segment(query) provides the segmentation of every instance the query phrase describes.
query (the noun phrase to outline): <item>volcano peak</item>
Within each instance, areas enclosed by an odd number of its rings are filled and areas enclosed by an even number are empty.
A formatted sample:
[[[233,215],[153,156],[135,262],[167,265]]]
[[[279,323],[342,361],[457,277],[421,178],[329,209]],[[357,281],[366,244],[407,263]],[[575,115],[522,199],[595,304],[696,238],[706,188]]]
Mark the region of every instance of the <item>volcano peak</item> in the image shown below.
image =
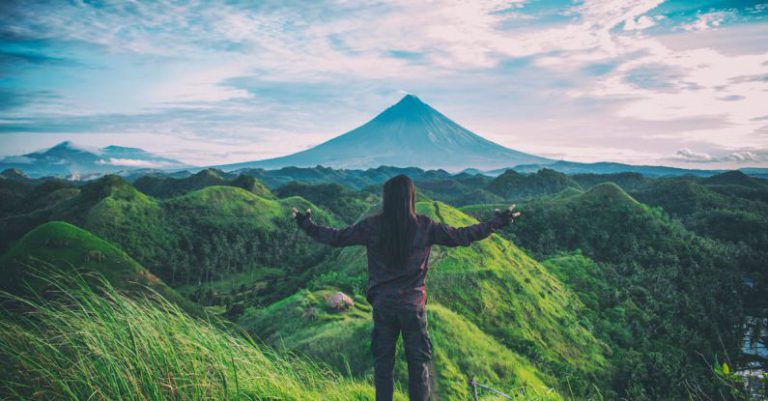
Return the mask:
[[[406,94],[399,102],[394,105],[394,106],[403,105],[425,105],[425,103],[420,100],[416,95],[410,94]]]
[[[439,112],[425,103],[415,95],[407,94],[398,102],[391,106],[375,117],[373,121],[383,122],[402,119],[411,120],[422,118],[432,115],[440,115]]]

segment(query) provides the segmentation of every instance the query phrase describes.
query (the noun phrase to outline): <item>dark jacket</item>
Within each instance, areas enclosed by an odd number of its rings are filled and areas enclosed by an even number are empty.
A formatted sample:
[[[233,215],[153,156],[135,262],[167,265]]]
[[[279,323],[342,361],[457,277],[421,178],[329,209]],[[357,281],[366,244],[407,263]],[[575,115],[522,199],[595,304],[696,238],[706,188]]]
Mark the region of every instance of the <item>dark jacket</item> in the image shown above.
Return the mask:
[[[498,215],[492,220],[461,228],[455,228],[422,215],[417,215],[417,225],[411,252],[404,267],[400,269],[388,269],[379,244],[381,215],[374,215],[346,228],[338,229],[318,225],[309,219],[304,220],[299,224],[305,232],[317,241],[334,246],[365,245],[367,249],[368,271],[369,277],[367,291],[367,299],[374,306],[386,304],[416,307],[423,306],[426,301],[425,280],[428,269],[428,260],[432,244],[451,247],[466,246],[473,242],[487,237],[500,227],[505,226],[505,219]]]

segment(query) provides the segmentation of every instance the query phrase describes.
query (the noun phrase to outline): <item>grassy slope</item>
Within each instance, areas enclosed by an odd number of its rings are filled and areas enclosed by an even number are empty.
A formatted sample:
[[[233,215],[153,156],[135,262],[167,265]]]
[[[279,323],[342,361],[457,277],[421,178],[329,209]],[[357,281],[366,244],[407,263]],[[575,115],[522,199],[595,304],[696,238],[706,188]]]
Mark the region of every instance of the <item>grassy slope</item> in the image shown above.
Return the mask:
[[[574,296],[540,264],[529,257],[512,243],[496,234],[487,239],[465,248],[436,248],[427,285],[432,299],[458,313],[507,346],[559,375],[566,375],[572,372],[581,377],[599,372],[604,365],[604,347],[587,330],[580,326],[577,317],[582,306]],[[436,202],[419,204],[418,212],[454,226],[461,226],[477,223],[475,219],[449,206]]]
[[[205,264],[208,273],[202,277],[203,281],[219,278],[229,278],[234,273],[248,279],[257,276],[263,278],[257,282],[242,282],[258,291],[240,295],[236,298],[272,300],[291,293],[298,284],[293,282],[299,277],[291,271],[301,267],[300,263],[317,263],[328,251],[320,244],[295,240],[300,234],[290,217],[290,207],[311,208],[317,219],[328,224],[339,224],[334,216],[300,197],[290,197],[276,200],[264,198],[239,188],[227,186],[212,186],[178,197],[165,200],[150,199],[148,203],[124,202],[110,197],[103,200],[91,209],[83,224],[95,232],[120,244],[122,248],[142,261],[153,271],[174,283],[196,281],[197,275],[187,273],[200,269],[199,264]],[[201,289],[211,288],[205,283]]]
[[[295,181],[276,189],[275,192],[280,198],[285,198],[291,196],[299,196],[306,199],[339,217],[345,223],[350,224],[357,220],[369,210],[372,204],[378,203],[378,196],[370,193],[354,191],[343,185],[334,183],[316,184],[307,184]]]
[[[38,227],[26,235],[12,248],[0,258],[0,275],[5,278],[0,282],[0,289],[17,294],[25,293],[28,285],[34,290],[40,290],[44,283],[36,277],[40,270],[52,265],[63,266],[80,271],[99,273],[108,279],[116,288],[126,289],[140,289],[144,287],[152,288],[167,299],[178,304],[187,310],[197,312],[199,308],[181,296],[125,253],[110,243],[86,231],[64,222],[49,222]]]
[[[522,217],[510,227],[503,230],[502,235],[515,241],[537,257],[545,257],[564,250],[573,251],[578,249],[589,250],[597,255],[596,260],[603,258],[616,258],[639,244],[653,246],[655,238],[651,239],[650,234],[640,229],[647,226],[653,235],[663,238],[666,227],[660,223],[656,212],[635,200],[614,183],[602,183],[583,193],[528,202],[520,206]],[[461,209],[479,218],[487,218],[493,214],[494,205],[475,205]],[[610,234],[621,232],[620,236]]]
[[[0,315],[0,357],[9,369],[0,369],[0,398],[23,400],[246,400],[345,401],[373,399],[373,388],[369,384],[342,378],[326,369],[301,359],[285,356],[255,345],[249,338],[190,317],[162,298],[128,298],[103,281],[97,291],[80,276],[65,273],[51,276],[50,283],[67,295],[66,305],[49,300],[31,299],[25,305],[31,312],[20,315]],[[396,394],[395,400],[404,400],[403,394]]]
[[[570,177],[562,173],[550,169],[544,168],[533,174],[522,174],[518,173],[513,170],[508,170],[497,177],[487,185],[485,189],[507,200],[522,200],[535,198],[543,196],[550,196],[570,187],[581,189],[580,185]]]
[[[718,382],[713,380],[708,361],[735,358],[739,351],[739,334],[741,307],[738,295],[741,288],[739,266],[731,248],[693,234],[665,216],[661,210],[639,203],[613,183],[603,183],[582,194],[562,199],[533,201],[522,205],[523,217],[503,234],[541,258],[553,257],[550,262],[569,270],[567,281],[590,307],[600,313],[593,315],[594,333],[612,344],[610,381],[613,397],[645,400],[680,399],[686,395],[686,388],[680,386],[681,381],[695,383],[707,392],[717,391]],[[584,253],[588,258],[559,257],[563,252]],[[490,209],[474,208],[472,212],[481,217],[493,213]],[[596,271],[589,258],[604,267]]]
[[[262,341],[324,362],[338,371],[354,377],[369,376],[373,373],[369,348],[372,323],[370,319],[370,306],[359,296],[354,307],[343,313],[335,312],[326,306],[325,298],[335,292],[330,289],[314,291],[303,290],[266,308],[250,308],[237,323],[258,334]],[[480,382],[493,383],[506,392],[526,387],[530,395],[537,394],[547,399],[560,400],[559,395],[549,389],[545,381],[551,381],[523,357],[511,351],[467,320],[439,304],[431,303],[428,310],[428,317],[434,349],[434,359],[438,376],[438,391],[443,399],[467,399],[471,397],[467,384],[468,374],[474,375]],[[407,371],[401,347],[398,347],[397,372],[398,383],[404,386],[407,382]]]
[[[441,377],[442,387],[461,386],[460,375],[485,375],[479,365],[497,366],[500,373],[483,377],[493,383],[505,387],[529,377],[532,382],[557,385],[552,375],[562,376],[557,379],[573,380],[575,386],[587,386],[587,377],[599,374],[605,363],[605,347],[579,324],[577,317],[582,304],[541,265],[527,256],[511,243],[498,236],[494,236],[467,248],[434,248],[432,260],[432,270],[428,279],[428,289],[435,333],[444,332],[447,339],[462,336],[466,341],[443,341],[437,346],[444,357],[442,364],[447,376]],[[311,288],[339,288],[362,297],[366,279],[365,249],[357,247],[336,251],[332,258],[307,272],[312,277]],[[248,311],[241,322],[273,343],[277,332],[288,347],[297,348],[309,337],[300,333],[297,325],[308,333],[315,333],[327,324],[320,320],[302,319],[299,315],[283,320],[286,315],[283,303],[271,309]],[[474,224],[476,220],[447,205],[436,202],[418,202],[418,212],[456,226]],[[355,333],[356,338],[348,342],[367,347],[369,333],[363,323],[349,323],[354,329],[344,330],[328,328],[331,338],[341,332]],[[345,352],[353,367],[364,368],[369,360],[354,361],[367,355],[367,349]],[[477,345],[472,337],[477,337],[477,344],[492,343],[486,350],[495,349],[475,358],[466,358],[467,352]],[[506,359],[525,362],[519,364],[525,371],[517,371],[499,362],[497,355],[509,355]],[[468,330],[455,330],[456,327],[471,327],[474,334],[463,336]],[[471,367],[463,363],[463,359],[474,359],[477,363]]]

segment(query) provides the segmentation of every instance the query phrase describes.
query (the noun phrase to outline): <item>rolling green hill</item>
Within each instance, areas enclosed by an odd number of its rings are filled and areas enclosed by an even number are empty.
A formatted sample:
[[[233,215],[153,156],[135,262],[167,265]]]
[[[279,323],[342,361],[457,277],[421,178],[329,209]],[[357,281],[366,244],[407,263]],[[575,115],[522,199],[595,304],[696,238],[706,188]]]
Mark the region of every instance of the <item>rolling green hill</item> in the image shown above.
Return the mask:
[[[532,174],[522,174],[512,170],[508,170],[503,173],[490,182],[485,189],[507,200],[522,200],[555,194],[569,187],[580,189],[581,187],[578,183],[565,174],[550,169],[544,168]]]
[[[712,380],[712,363],[739,356],[743,298],[733,295],[742,293],[741,275],[743,267],[736,248],[694,234],[670,219],[661,211],[638,202],[615,184],[598,184],[585,193],[564,198],[532,201],[521,205],[522,217],[501,233],[540,259],[551,258],[547,264],[567,282],[572,284],[574,277],[562,274],[571,266],[575,269],[589,269],[590,264],[562,256],[569,253],[579,253],[598,264],[596,280],[581,297],[592,309],[593,327],[603,327],[595,332],[615,350],[611,357],[613,368],[611,387],[618,397],[647,400],[676,399],[686,396],[688,390],[679,386],[679,382],[688,381],[710,393],[718,391],[719,382]],[[480,217],[491,215],[491,207],[473,207],[467,210]],[[594,298],[601,299],[596,308]]]
[[[308,184],[294,181],[276,189],[275,194],[281,198],[293,196],[299,196],[306,199],[339,217],[345,223],[350,224],[360,218],[363,214],[369,210],[371,205],[379,201],[379,197],[374,194],[362,192],[354,191],[343,185],[334,183],[314,184]]]
[[[710,185],[742,186],[756,188],[768,189],[768,182],[761,179],[751,177],[741,171],[729,171],[708,177],[702,180],[703,184]]]
[[[110,243],[86,231],[64,222],[57,221],[43,224],[27,234],[7,252],[0,257],[0,275],[4,278],[0,282],[0,290],[22,295],[26,294],[29,289],[40,292],[47,281],[40,277],[52,266],[74,270],[85,273],[97,273],[103,276],[116,288],[126,290],[143,291],[145,287],[152,289],[170,301],[179,305],[188,311],[199,312],[199,308],[181,296],[125,253]]]
[[[283,278],[295,277],[294,272],[317,263],[326,255],[327,250],[319,245],[304,241],[295,241],[299,233],[290,216],[290,207],[312,208],[320,221],[336,224],[337,218],[302,198],[292,197],[281,199],[265,198],[235,186],[211,186],[179,196],[161,200],[145,195],[118,176],[107,176],[83,187],[78,195],[57,204],[51,208],[0,220],[1,235],[3,248],[38,225],[53,220],[63,220],[86,229],[103,238],[116,244],[155,274],[173,285],[211,281],[231,274],[269,267],[284,269]]]
[[[710,177],[704,180],[680,179],[666,179],[633,194],[637,199],[647,204],[661,207],[673,217],[679,219],[689,229],[701,235],[730,242],[743,242],[757,249],[765,249],[768,244],[768,186],[760,180],[752,178],[738,172]]]
[[[4,218],[15,214],[26,213],[39,209],[48,208],[62,200],[75,195],[78,191],[75,184],[66,180],[53,178],[37,179],[31,179],[15,171],[10,170],[0,173],[0,218]]]
[[[574,174],[569,177],[585,189],[589,189],[599,184],[613,182],[625,191],[633,191],[641,189],[648,185],[654,183],[653,179],[646,177],[639,173],[629,172],[622,173],[600,174]]]
[[[275,198],[266,186],[252,176],[244,175],[239,175],[232,178],[232,174],[225,173],[219,170],[208,168],[188,177],[180,178],[174,178],[169,176],[155,175],[145,175],[138,178],[133,184],[138,190],[148,195],[160,198],[166,198],[180,195],[197,190],[212,186],[232,186],[242,188],[259,196],[267,198]]]

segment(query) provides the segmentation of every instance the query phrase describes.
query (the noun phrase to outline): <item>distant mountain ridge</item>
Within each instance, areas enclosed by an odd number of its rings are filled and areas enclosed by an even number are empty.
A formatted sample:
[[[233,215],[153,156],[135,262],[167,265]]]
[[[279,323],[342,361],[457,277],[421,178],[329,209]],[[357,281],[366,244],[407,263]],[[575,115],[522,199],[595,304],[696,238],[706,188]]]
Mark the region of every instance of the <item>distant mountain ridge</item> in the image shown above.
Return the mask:
[[[396,104],[390,107],[365,124],[359,127],[312,148],[286,156],[263,160],[225,165],[219,167],[226,170],[257,167],[272,169],[290,166],[303,167],[321,166],[350,169],[362,169],[383,166],[409,167],[414,166],[425,169],[443,169],[456,172],[467,168],[490,169],[523,164],[548,164],[553,160],[510,149],[483,138],[458,124],[413,95],[406,95]]]
[[[700,176],[704,177],[719,174],[729,170],[718,169],[712,170],[694,169],[690,169],[666,166],[648,165],[635,165],[613,162],[601,162],[587,163],[567,161],[562,160],[551,163],[524,164],[493,170],[484,171],[483,174],[492,176],[496,176],[501,174],[508,170],[513,170],[519,173],[534,173],[544,168],[550,169],[567,174],[607,174],[631,172],[653,177],[658,176],[668,176],[691,175]],[[760,168],[745,168],[744,171],[748,174],[757,176],[761,175],[765,175],[768,169]]]
[[[102,148],[92,148],[79,145],[69,141],[64,141],[48,149],[17,156],[10,156],[0,159],[0,171],[11,169],[16,169],[31,177],[56,176],[78,179],[94,175],[144,168],[166,169],[184,167],[184,164],[176,160],[156,155],[138,148],[116,146],[112,145]]]

